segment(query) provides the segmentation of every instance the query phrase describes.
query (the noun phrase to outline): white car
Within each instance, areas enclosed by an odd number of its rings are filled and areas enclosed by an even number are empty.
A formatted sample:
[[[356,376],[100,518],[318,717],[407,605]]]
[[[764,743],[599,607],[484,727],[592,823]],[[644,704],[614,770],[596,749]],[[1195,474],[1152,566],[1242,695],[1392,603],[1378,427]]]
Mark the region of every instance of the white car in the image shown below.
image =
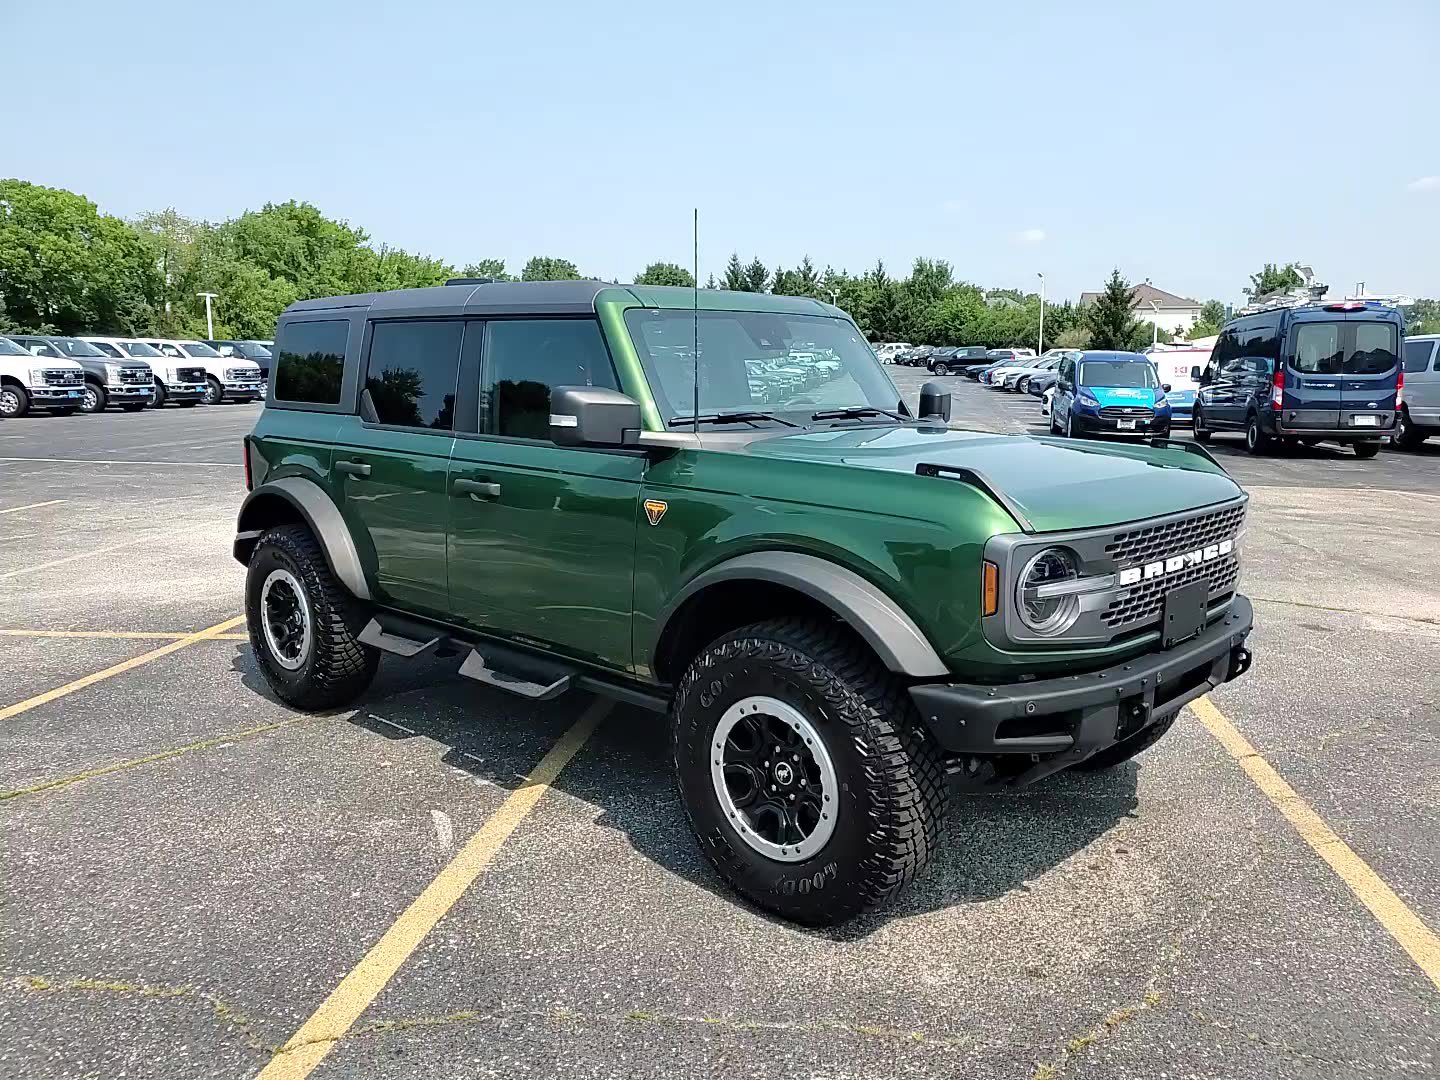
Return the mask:
[[[222,357],[218,351],[198,340],[168,339],[147,339],[146,343],[159,350],[162,355],[176,361],[187,361],[204,368],[206,372],[206,389],[202,400],[208,405],[216,405],[224,401],[252,401],[265,397],[266,389],[259,365],[250,360],[239,357]]]
[[[9,418],[23,416],[32,408],[45,409],[57,415],[69,415],[77,410],[82,402],[84,387],[84,368],[78,363],[68,358],[38,356],[7,337],[0,337],[0,417]]]
[[[875,350],[878,358],[882,363],[893,363],[898,354],[913,347],[910,343],[900,342],[883,343]]]
[[[120,359],[140,359],[149,364],[155,373],[155,392],[150,405],[159,409],[169,402],[185,407],[193,407],[204,399],[206,388],[206,368],[198,363],[178,362],[172,357],[167,357],[154,347],[140,340],[110,337],[82,337],[108,357]]]
[[[1049,417],[1051,412],[1051,407],[1056,388],[1053,385],[1045,390],[1041,396],[1041,411],[1043,416]]]

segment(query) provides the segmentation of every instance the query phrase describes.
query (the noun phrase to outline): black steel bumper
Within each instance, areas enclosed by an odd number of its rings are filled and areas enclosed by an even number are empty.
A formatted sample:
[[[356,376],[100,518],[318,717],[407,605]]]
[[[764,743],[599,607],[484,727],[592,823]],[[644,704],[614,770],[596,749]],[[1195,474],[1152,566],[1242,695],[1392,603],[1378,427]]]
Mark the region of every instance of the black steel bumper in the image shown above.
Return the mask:
[[[47,387],[29,387],[27,393],[33,406],[45,408],[56,407],[79,407],[83,400],[83,387],[69,387],[61,388]]]
[[[990,686],[967,684],[921,684],[909,690],[931,734],[945,751],[958,756],[1036,755],[1036,766],[1023,774],[1025,783],[1073,765],[1095,753],[1132,736],[1219,685],[1245,673],[1252,659],[1245,643],[1253,622],[1253,608],[1248,598],[1236,594],[1227,612],[1195,637],[1168,650],[1158,651],[1098,672],[1037,681]]]

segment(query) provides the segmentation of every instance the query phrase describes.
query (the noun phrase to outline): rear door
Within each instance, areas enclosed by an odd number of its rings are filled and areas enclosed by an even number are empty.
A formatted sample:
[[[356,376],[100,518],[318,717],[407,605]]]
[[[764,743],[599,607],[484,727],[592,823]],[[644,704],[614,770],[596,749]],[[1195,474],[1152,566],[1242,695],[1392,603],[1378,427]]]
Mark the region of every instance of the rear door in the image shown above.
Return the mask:
[[[1339,317],[1322,321],[1300,321],[1292,324],[1285,349],[1286,374],[1280,421],[1286,429],[1334,429],[1340,427],[1342,403],[1342,373],[1347,333],[1347,324]]]
[[[1404,344],[1405,399],[1412,422],[1429,426],[1440,424],[1440,342],[1423,338],[1408,340]]]
[[[1345,325],[1345,353],[1342,365],[1342,428],[1388,429],[1394,424],[1395,401],[1400,361],[1400,329],[1392,320],[1365,319],[1362,313],[1347,317]]]

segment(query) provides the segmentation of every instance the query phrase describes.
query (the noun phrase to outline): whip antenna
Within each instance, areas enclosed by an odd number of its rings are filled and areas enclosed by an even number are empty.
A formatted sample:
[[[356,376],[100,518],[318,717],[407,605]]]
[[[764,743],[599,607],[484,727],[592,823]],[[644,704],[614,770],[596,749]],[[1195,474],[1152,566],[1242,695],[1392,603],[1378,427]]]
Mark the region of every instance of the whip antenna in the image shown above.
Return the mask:
[[[699,339],[698,256],[698,208],[694,208],[692,225],[693,259],[692,295],[693,299],[693,331],[692,354],[694,365],[692,431],[698,435],[699,427],[700,403]]]

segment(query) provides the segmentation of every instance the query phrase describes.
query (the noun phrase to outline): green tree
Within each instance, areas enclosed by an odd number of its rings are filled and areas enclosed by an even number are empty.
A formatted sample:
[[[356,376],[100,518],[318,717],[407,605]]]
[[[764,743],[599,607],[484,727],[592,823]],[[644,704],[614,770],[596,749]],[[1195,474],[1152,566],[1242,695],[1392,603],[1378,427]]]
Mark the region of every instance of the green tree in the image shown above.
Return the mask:
[[[560,258],[536,256],[527,262],[522,271],[521,280],[526,282],[564,280],[577,280],[581,277],[574,263]]]
[[[1258,297],[1272,292],[1285,291],[1304,285],[1304,279],[1298,269],[1299,263],[1290,263],[1279,269],[1276,264],[1266,263],[1259,273],[1251,275],[1251,297]]]
[[[485,258],[466,265],[463,270],[463,276],[472,277],[487,277],[499,282],[515,281],[514,277],[507,272],[505,260],[496,258]]]
[[[1218,327],[1225,322],[1225,307],[1220,301],[1212,299],[1205,302],[1200,309],[1199,321]]]
[[[738,253],[732,252],[725,269],[722,287],[727,290],[734,291],[749,291],[744,268],[738,257]]]
[[[695,287],[696,282],[692,272],[676,264],[668,262],[653,262],[634,278],[634,283],[642,285]]]
[[[1063,331],[1051,340],[1052,347],[1067,349],[1087,349],[1091,347],[1091,336],[1089,331],[1079,326],[1074,326]]]
[[[1440,300],[1419,298],[1404,312],[1406,320],[1407,334],[1415,335],[1428,334],[1440,334]],[[0,313],[1,320],[4,313]]]
[[[720,287],[717,283],[716,278],[712,272],[708,277],[706,284],[704,287],[711,290],[717,289]]]
[[[757,256],[745,267],[744,274],[746,285],[746,291],[761,293],[766,291],[770,278],[770,274],[763,262]]]
[[[1085,324],[1091,335],[1091,348],[1129,350],[1140,326],[1133,314],[1134,290],[1116,267],[1101,293],[1085,312]]]
[[[24,330],[52,329],[68,335],[105,330],[128,334],[146,329],[164,290],[151,250],[132,227],[120,219],[100,214],[94,203],[71,192],[9,179],[0,181],[0,296],[9,322]]]

